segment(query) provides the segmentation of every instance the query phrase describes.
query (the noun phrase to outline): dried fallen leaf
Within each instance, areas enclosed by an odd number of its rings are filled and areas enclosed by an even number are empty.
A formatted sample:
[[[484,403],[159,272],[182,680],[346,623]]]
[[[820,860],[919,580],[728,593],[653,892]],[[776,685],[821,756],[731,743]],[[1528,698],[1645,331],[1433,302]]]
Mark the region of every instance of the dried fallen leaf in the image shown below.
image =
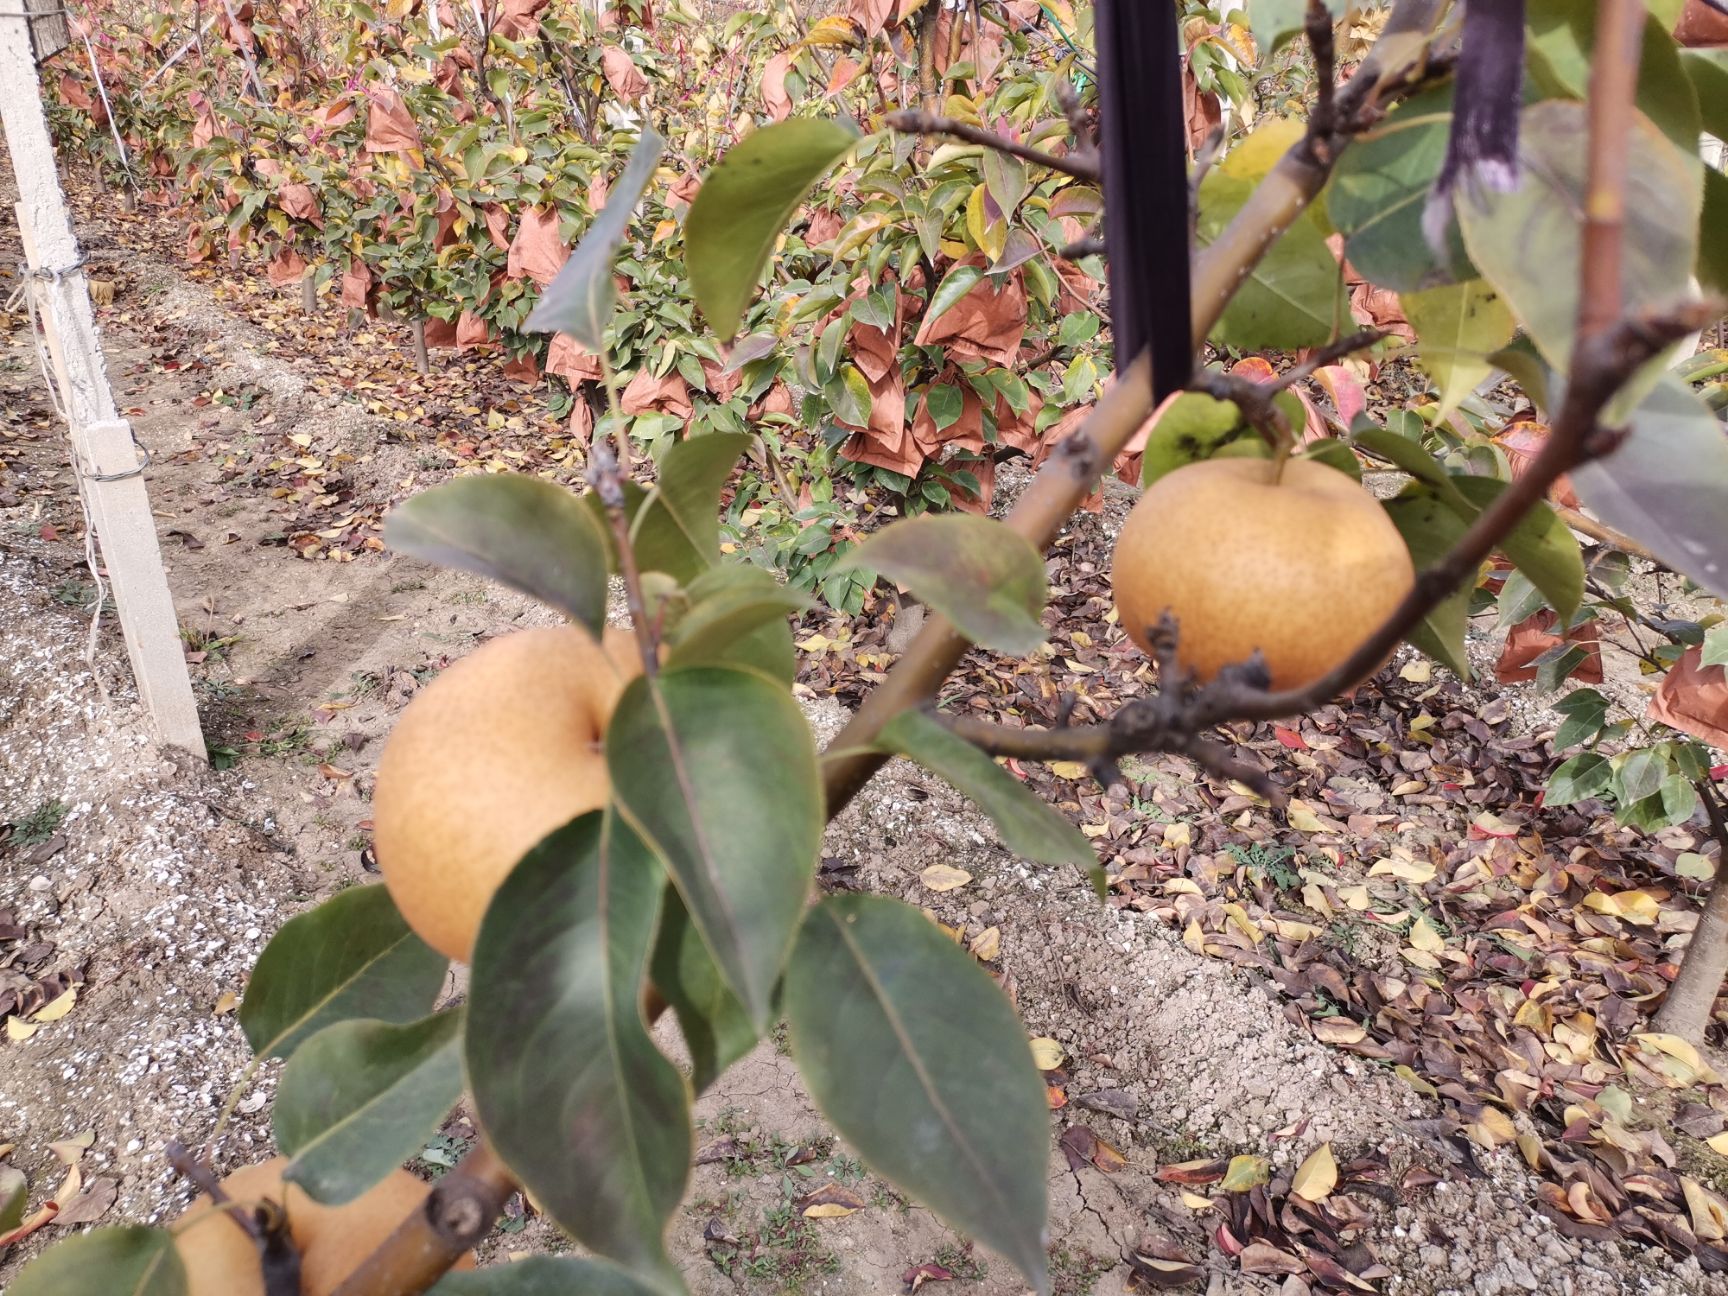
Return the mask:
[[[78,1134],[50,1143],[49,1148],[64,1165],[71,1166],[77,1164],[84,1152],[93,1146],[95,1139],[95,1129],[89,1129]]]
[[[1291,1192],[1307,1201],[1318,1202],[1330,1195],[1337,1185],[1339,1174],[1337,1163],[1328,1143],[1323,1143],[1304,1160],[1297,1170],[1292,1180]]]
[[[798,1199],[795,1205],[801,1215],[806,1218],[835,1218],[845,1216],[864,1208],[868,1203],[856,1193],[836,1183],[830,1182]]]
[[[1410,930],[1409,937],[1411,945],[1416,949],[1428,954],[1436,954],[1444,949],[1444,941],[1426,916],[1417,918]]]
[[[1180,1194],[1180,1199],[1185,1206],[1192,1210],[1199,1211],[1212,1209],[1213,1203],[1211,1199],[1183,1190]]]
[[[233,1011],[238,1007],[239,999],[232,991],[224,991],[218,998],[213,1007],[213,1014],[218,1015],[223,1015]]]
[[[1001,929],[997,926],[992,926],[987,928],[972,939],[968,946],[971,953],[980,960],[986,962],[995,962],[1001,955]]]
[[[1058,1042],[1049,1038],[1041,1037],[1030,1040],[1034,1063],[1040,1071],[1051,1071],[1060,1066],[1067,1056],[1064,1047]]]
[[[1312,1023],[1315,1037],[1323,1043],[1335,1045],[1346,1045],[1360,1043],[1366,1038],[1367,1032],[1359,1023],[1346,1017],[1336,1016],[1316,1019]]]
[[[60,1226],[88,1224],[100,1219],[114,1203],[118,1194],[118,1185],[114,1179],[107,1177],[95,1178],[63,1206],[53,1222]]]
[[[6,1032],[8,1040],[18,1042],[29,1039],[39,1029],[36,1025],[26,1022],[23,1018],[16,1016],[9,1016],[6,1021]]]
[[[77,998],[77,988],[73,987],[68,989],[34,1013],[33,1021],[39,1024],[56,1021],[67,1015],[75,1005]]]
[[[1241,1154],[1231,1158],[1220,1185],[1225,1192],[1246,1192],[1270,1181],[1270,1163],[1265,1157],[1249,1154]]]
[[[1306,1272],[1309,1266],[1302,1260],[1265,1242],[1255,1241],[1244,1248],[1238,1259],[1243,1272],[1262,1275],[1277,1274],[1295,1275]]]
[[[1299,799],[1292,798],[1287,805],[1286,813],[1288,822],[1294,830],[1311,833],[1326,831],[1325,826],[1311,807]]]
[[[967,871],[944,864],[932,864],[921,872],[920,877],[923,884],[929,889],[940,893],[954,890],[964,886],[972,880],[972,875]]]
[[[1080,762],[1068,761],[1051,761],[1046,766],[1055,777],[1068,781],[1075,781],[1085,778],[1088,773],[1087,766]]]
[[[1429,862],[1400,858],[1388,858],[1375,863],[1368,871],[1368,876],[1388,876],[1417,885],[1423,885],[1433,880],[1436,874],[1436,867]]]

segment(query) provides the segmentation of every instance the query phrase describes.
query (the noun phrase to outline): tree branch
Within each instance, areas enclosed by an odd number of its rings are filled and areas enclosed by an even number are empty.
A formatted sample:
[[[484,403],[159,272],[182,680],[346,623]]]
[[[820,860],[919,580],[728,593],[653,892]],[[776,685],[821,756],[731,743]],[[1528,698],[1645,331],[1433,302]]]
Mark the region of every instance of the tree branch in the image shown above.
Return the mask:
[[[1588,341],[1611,326],[1619,315],[1623,298],[1624,228],[1630,131],[1646,16],[1644,0],[1604,0],[1600,7],[1587,103],[1589,142],[1587,187],[1585,195],[1577,337],[1571,367],[1576,376]]]
[[[402,1222],[365,1261],[334,1290],[331,1296],[418,1296],[431,1288],[461,1257],[483,1239],[517,1185],[504,1164],[487,1142],[481,1141],[433,1187],[422,1206]]]
[[[996,151],[1009,154],[1034,164],[1094,183],[1099,181],[1100,173],[1096,162],[1080,157],[1059,157],[959,120],[925,111],[908,109],[891,113],[886,120],[893,129],[925,136],[944,134]]]
[[[1318,370],[1356,351],[1372,346],[1387,335],[1382,330],[1368,329],[1346,336],[1318,349],[1304,361],[1268,382],[1260,382],[1243,375],[1208,369],[1196,374],[1187,389],[1236,404],[1244,417],[1276,453],[1285,453],[1296,444],[1296,434],[1275,398],[1295,384],[1310,377]]]
[[[1331,163],[1352,133],[1384,111],[1385,104],[1419,85],[1428,70],[1427,37],[1445,6],[1445,0],[1398,0],[1376,45],[1336,97],[1336,136],[1316,144],[1310,135],[1292,145],[1220,235],[1194,260],[1192,300],[1193,340],[1197,351],[1234,293],[1275,240],[1319,193],[1330,174]],[[1150,362],[1142,355],[1119,370],[1116,382],[1081,428],[1057,447],[1009,515],[1006,524],[1043,551],[1151,412]],[[872,751],[882,726],[899,712],[925,704],[970,647],[945,618],[932,616],[905,654],[831,743],[823,767],[828,816],[836,816],[886,760]]]

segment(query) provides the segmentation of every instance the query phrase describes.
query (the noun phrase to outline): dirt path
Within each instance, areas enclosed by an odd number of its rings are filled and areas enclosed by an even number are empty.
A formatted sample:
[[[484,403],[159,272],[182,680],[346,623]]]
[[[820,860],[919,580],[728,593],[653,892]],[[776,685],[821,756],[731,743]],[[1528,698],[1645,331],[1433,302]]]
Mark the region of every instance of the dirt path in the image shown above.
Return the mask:
[[[210,771],[148,743],[110,623],[91,671],[84,663],[87,587],[77,501],[18,317],[0,317],[0,822],[14,825],[0,852],[0,924],[0,991],[80,985],[73,1010],[21,1041],[0,1042],[0,1137],[42,1197],[63,1173],[47,1144],[90,1129],[84,1178],[112,1178],[117,1194],[102,1220],[159,1219],[186,1199],[161,1165],[166,1140],[202,1140],[247,1054],[231,1009],[261,943],[290,914],[368,876],[365,865],[371,771],[392,718],[428,674],[490,633],[551,618],[521,600],[377,551],[377,507],[447,473],[453,459],[352,399],[333,396],[280,330],[261,329],[170,263],[117,246],[91,248],[120,289],[103,325],[117,391],[153,461],[148,476],[210,740],[228,767]],[[1241,1153],[1269,1157],[1277,1188],[1321,1142],[1364,1169],[1341,1209],[1346,1241],[1373,1248],[1381,1291],[1424,1294],[1728,1292],[1728,1284],[1650,1248],[1564,1236],[1536,1207],[1539,1184],[1511,1145],[1461,1159],[1441,1110],[1377,1062],[1323,1046],[1270,981],[1194,950],[1158,905],[1101,907],[1077,873],[1032,870],[997,846],[989,825],[931,777],[896,766],[830,829],[825,877],[923,904],[968,941],[998,932],[997,966],[1033,1034],[1055,1038],[1067,1051],[1052,1137],[1083,1127],[1123,1159],[1082,1141],[1078,1168],[1052,1150],[1052,1252],[1063,1296],[1127,1292],[1130,1254],[1184,1253],[1200,1270],[1183,1291],[1299,1295],[1303,1279],[1241,1272],[1211,1242],[1220,1218],[1158,1168]],[[891,1293],[919,1266],[946,1291],[1003,1296],[1022,1290],[1004,1264],[965,1251],[938,1222],[869,1177],[821,1125],[780,1046],[769,1040],[697,1105],[705,1150],[672,1239],[694,1292]],[[226,1165],[258,1159],[268,1144],[267,1070],[217,1153]],[[856,1191],[865,1207],[841,1219],[801,1220],[791,1203],[828,1177]],[[492,1247],[505,1252],[551,1244],[551,1233],[515,1206]],[[427,1149],[426,1172],[459,1153],[471,1130],[457,1117]],[[919,876],[937,861],[971,873],[968,886],[938,895]],[[50,1226],[0,1262],[0,1282],[59,1229]],[[813,724],[827,733],[844,718],[837,702],[808,698]],[[14,231],[0,216],[0,264],[16,263]],[[316,562],[297,556],[296,535],[317,537]]]

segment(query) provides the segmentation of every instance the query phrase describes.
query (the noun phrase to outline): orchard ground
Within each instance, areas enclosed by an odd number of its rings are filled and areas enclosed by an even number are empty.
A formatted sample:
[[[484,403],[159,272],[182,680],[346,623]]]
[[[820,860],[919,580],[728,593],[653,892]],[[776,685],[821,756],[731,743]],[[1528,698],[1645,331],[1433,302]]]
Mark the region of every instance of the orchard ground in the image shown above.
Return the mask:
[[[63,972],[79,991],[70,1013],[0,1045],[0,1138],[41,1201],[66,1173],[49,1144],[90,1130],[80,1217],[113,1222],[171,1217],[191,1196],[165,1167],[165,1142],[203,1142],[248,1056],[233,1010],[257,951],[284,920],[342,887],[367,883],[370,776],[394,716],[427,678],[489,635],[551,622],[552,614],[507,592],[379,551],[376,522],[388,505],[466,465],[498,463],[579,480],[581,454],[541,412],[541,396],[498,378],[495,358],[438,354],[428,379],[413,374],[405,327],[346,329],[329,297],[315,316],[245,276],[177,264],[171,223],[123,216],[77,182],[91,275],[115,284],[115,304],[100,313],[115,392],[152,459],[148,479],[209,739],[222,769],[151,745],[111,617],[87,664],[89,582],[77,496],[21,313],[0,317],[0,824],[0,908],[23,933],[0,943],[0,994]],[[1433,916],[1447,967],[1471,936],[1467,912],[1427,907],[1422,863],[1464,849],[1602,853],[1634,882],[1700,845],[1684,828],[1649,841],[1606,832],[1588,816],[1535,810],[1552,715],[1516,687],[1467,689],[1403,656],[1375,686],[1247,750],[1289,782],[1311,817],[1287,819],[1169,759],[1133,763],[1131,797],[1103,797],[1078,771],[1023,770],[1080,822],[1117,881],[1103,906],[1077,872],[1033,869],[1007,855],[982,817],[927,774],[894,765],[828,831],[822,883],[892,894],[929,908],[1002,977],[1032,1034],[1062,1044],[1050,1167],[1053,1266],[1061,1293],[1127,1291],[1129,1253],[1159,1241],[1200,1265],[1195,1292],[1297,1292],[1303,1279],[1246,1272],[1209,1245],[1217,1218],[1160,1167],[1239,1154],[1265,1156],[1285,1178],[1318,1145],[1385,1165],[1371,1188],[1342,1194],[1392,1293],[1728,1293],[1728,1282],[1650,1246],[1558,1228],[1516,1143],[1485,1134],[1396,1074],[1370,1031],[1319,1031],[1316,987],[1268,974],[1263,944],[1310,938],[1365,975],[1409,978],[1408,937],[1375,916],[1398,906]],[[697,1104],[702,1151],[672,1242],[693,1291],[889,1293],[922,1265],[955,1292],[1020,1292],[1008,1266],[977,1252],[871,1177],[823,1127],[778,1039],[767,1040]],[[949,706],[1043,721],[1066,689],[1104,706],[1140,691],[1142,660],[1105,619],[1109,544],[1128,499],[1112,491],[1101,514],[1080,515],[1051,556],[1053,651],[1017,668],[975,653],[944,696]],[[885,609],[855,622],[810,615],[800,696],[823,738],[893,658],[892,621]],[[1692,1175],[1728,1185],[1728,1162],[1669,1121],[1681,1100],[1723,1107],[1707,1076],[1666,1088],[1628,1079],[1639,1135],[1654,1133]],[[267,1156],[273,1068],[263,1069],[214,1153],[224,1169]],[[493,1259],[558,1244],[517,1200],[484,1251]],[[474,1135],[459,1112],[413,1168],[435,1175]],[[858,1207],[841,1217],[803,1218],[799,1200],[831,1181]],[[1686,931],[1696,900],[1672,887],[1648,941]],[[66,1229],[51,1223],[0,1260],[0,1280]],[[20,260],[9,194],[0,194],[0,265]],[[1639,681],[1609,652],[1610,686],[1635,700]],[[1472,650],[1489,663],[1497,649],[1487,622],[1473,630]],[[1356,895],[1374,902],[1312,908],[1314,894]],[[1551,896],[1544,911],[1555,927],[1578,919]],[[1406,862],[1408,878],[1368,869],[1386,858]],[[1523,1113],[1516,1132],[1552,1140]],[[1057,1137],[1083,1126],[1096,1143]]]

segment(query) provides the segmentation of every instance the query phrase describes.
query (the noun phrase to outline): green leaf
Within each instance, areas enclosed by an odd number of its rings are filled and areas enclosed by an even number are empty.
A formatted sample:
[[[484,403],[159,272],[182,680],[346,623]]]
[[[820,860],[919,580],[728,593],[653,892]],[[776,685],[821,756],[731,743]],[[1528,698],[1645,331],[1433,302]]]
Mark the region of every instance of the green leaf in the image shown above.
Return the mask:
[[[1728,49],[1686,49],[1679,52],[1680,64],[1693,90],[1698,104],[1700,128],[1718,139],[1728,138]]]
[[[502,1157],[546,1212],[587,1247],[621,1264],[659,1293],[683,1291],[664,1249],[664,1231],[683,1194],[693,1147],[688,1097],[683,1077],[655,1046],[643,1021],[642,990],[660,904],[664,876],[642,841],[614,812],[593,812],[552,833],[521,859],[489,906],[474,952],[465,1056],[478,1121]]]
[[[1157,419],[1149,432],[1142,459],[1142,486],[1148,486],[1177,468],[1214,457],[1226,446],[1239,447],[1252,454],[1263,453],[1264,441],[1243,419],[1235,403],[1195,392],[1179,395]]]
[[[1398,496],[1383,502],[1389,516],[1404,538],[1418,573],[1441,560],[1466,530],[1466,522],[1433,488],[1418,482],[1407,485]],[[1433,608],[1407,639],[1411,644],[1467,681],[1471,677],[1464,643],[1471,590],[1463,587]]]
[[[727,986],[675,887],[669,884],[650,970],[651,982],[678,1016],[680,1033],[692,1058],[692,1085],[698,1094],[704,1092],[731,1064],[748,1053],[760,1038],[743,1006]]]
[[[1529,71],[1537,90],[1548,96],[1560,95],[1587,99],[1599,8],[1594,0],[1528,0],[1526,15]],[[1653,16],[1646,21],[1637,84],[1637,106],[1673,144],[1694,154],[1701,126],[1698,97],[1682,65],[1679,49],[1669,33],[1670,27]]]
[[[1553,748],[1558,751],[1592,740],[1600,733],[1605,722],[1609,706],[1607,698],[1595,689],[1578,687],[1554,702],[1554,710],[1563,717],[1553,739]]]
[[[1500,543],[1499,548],[1542,593],[1548,604],[1565,617],[1570,617],[1577,609],[1583,597],[1585,576],[1579,542],[1546,502],[1536,501]],[[1454,484],[1477,512],[1486,508],[1507,488],[1505,483],[1492,478],[1473,476],[1454,476]]]
[[[750,439],[747,434],[712,433],[679,441],[661,458],[658,480],[635,514],[630,531],[639,570],[664,572],[687,584],[719,561],[719,496]]]
[[[786,981],[785,998],[792,1048],[802,1076],[821,1110],[868,1164],[955,1227],[1009,1257],[1038,1292],[1048,1292],[1045,1251],[1048,1114],[1044,1089],[1023,1029],[1005,995],[975,961],[914,908],[882,896],[831,896],[811,911],[801,931]]]
[[[1417,291],[1434,280],[1450,278],[1449,268],[1437,260],[1421,228],[1426,201],[1443,163],[1452,121],[1452,87],[1448,85],[1412,97],[1356,138],[1340,159],[1326,191],[1328,217],[1346,241],[1345,251],[1352,265],[1371,283],[1401,293]]]
[[[1507,575],[1497,600],[1497,627],[1503,629],[1517,625],[1548,606],[1540,590],[1521,572],[1515,569]]]
[[[1462,283],[1402,294],[1399,303],[1420,341],[1417,359],[1441,390],[1438,422],[1465,400],[1495,369],[1489,357],[1512,341],[1517,326],[1510,311],[1486,279],[1471,279]]]
[[[1005,845],[1018,856],[1045,864],[1073,863],[1087,872],[1102,897],[1104,873],[1091,846],[1071,823],[1004,770],[991,757],[921,711],[905,711],[884,726],[877,741],[878,750],[909,757],[945,780],[978,805],[992,819]]]
[[[1686,575],[1718,597],[1728,597],[1728,527],[1722,522],[1728,507],[1728,437],[1724,437],[1721,423],[1691,389],[1671,376],[1664,376],[1632,412],[1629,435],[1612,454],[1575,468],[1570,477],[1582,502],[1610,527],[1646,544],[1665,564]]]
[[[292,1160],[283,1177],[300,1185],[315,1201],[335,1205],[353,1200],[413,1156],[456,1102],[462,1092],[461,1043],[463,1012],[459,1008],[404,1025],[368,1020],[339,1021],[306,1040],[285,1066],[271,1116],[277,1144]]]
[[[1564,371],[1572,352],[1578,305],[1578,267],[1581,251],[1588,127],[1584,104],[1550,100],[1525,109],[1521,119],[1520,156],[1523,174],[1518,188],[1506,194],[1483,186],[1462,186],[1457,194],[1457,208],[1471,258],[1499,292],[1549,363]],[[1669,305],[1687,293],[1697,254],[1703,168],[1694,151],[1679,151],[1641,116],[1634,116],[1626,187],[1625,310],[1632,312]]]
[[[168,1231],[137,1226],[99,1228],[61,1241],[36,1258],[12,1279],[7,1288],[8,1296],[184,1296],[188,1289],[185,1270]]]
[[[1292,38],[1304,32],[1308,0],[1247,0],[1247,8],[1255,43],[1263,60],[1268,59]],[[1343,0],[1326,0],[1327,7],[1334,20],[1341,16],[1344,6]]]
[[[964,395],[958,387],[946,384],[931,384],[926,393],[926,405],[937,430],[944,431],[959,420],[964,408]]]
[[[1459,512],[1470,514],[1470,506],[1456,487],[1455,480],[1420,443],[1391,430],[1364,422],[1352,430],[1352,440],[1370,453],[1385,460],[1433,489]]]
[[[1601,796],[1613,781],[1609,760],[1593,752],[1583,752],[1570,758],[1559,766],[1549,778],[1543,800],[1546,807],[1561,807]]]
[[[924,326],[928,327],[969,294],[984,276],[984,271],[977,266],[956,265],[945,277],[932,296],[924,317]]]
[[[448,960],[421,941],[401,917],[384,886],[374,885],[343,890],[315,909],[291,919],[275,935],[258,959],[237,1016],[249,1042],[257,1056],[287,1058],[312,1034],[336,1022],[360,1017],[399,1023],[413,1021],[429,1013],[443,985]]]
[[[667,866],[705,943],[760,1034],[771,1021],[774,989],[805,904],[820,846],[823,816],[815,746],[805,717],[784,687],[748,669],[700,667],[665,671],[654,680],[638,679],[625,692],[610,723],[606,742],[608,767],[616,801]]]
[[[476,573],[515,588],[562,611],[598,637],[604,628],[608,570],[605,540],[592,512],[571,492],[552,482],[517,474],[461,477],[416,495],[392,511],[386,520],[385,541],[392,548],[440,565]]]
[[[1655,750],[1638,749],[1613,758],[1613,786],[1616,799],[1623,805],[1628,805],[1658,793],[1666,772],[1665,763]]]
[[[1216,344],[1245,350],[1292,349],[1323,344],[1332,337],[1336,301],[1341,283],[1341,268],[1326,246],[1323,234],[1313,219],[1302,218],[1285,229],[1240,284],[1210,336]],[[1258,186],[1261,175],[1237,173],[1230,158],[1208,172],[1200,185],[1196,240],[1204,248],[1220,235]]]
[[[604,352],[605,334],[615,308],[617,291],[613,273],[614,256],[664,150],[666,141],[645,124],[623,173],[614,186],[604,208],[593,219],[577,248],[552,281],[523,325],[524,331],[566,333],[594,353]]]
[[[847,363],[842,366],[832,382],[824,386],[824,393],[829,395],[835,417],[839,422],[856,427],[867,426],[873,406],[873,397],[868,381],[855,364]]]
[[[751,639],[752,633],[775,623],[786,629],[786,618],[810,607],[812,602],[797,590],[782,584],[765,569],[737,564],[719,564],[692,580],[686,592],[692,604],[665,636],[668,667],[734,662],[741,640]]]
[[[1728,667],[1728,620],[1707,630],[1704,637],[1700,662],[1702,667],[1721,666]]]
[[[1018,655],[1028,653],[1047,637],[1039,619],[1049,593],[1042,558],[1031,543],[998,521],[969,514],[924,515],[895,522],[872,535],[837,563],[836,570],[866,568],[901,584],[946,617],[973,643]]]
[[[1538,688],[1544,692],[1553,692],[1589,659],[1589,652],[1583,644],[1563,642],[1544,651],[1531,663],[1536,672],[1535,681]]]
[[[1005,218],[1011,219],[1030,190],[1025,164],[1018,158],[996,149],[986,149],[980,160],[987,190]]]
[[[835,121],[793,119],[757,129],[727,152],[706,176],[685,220],[686,260],[694,298],[720,337],[728,342],[736,332],[777,239],[805,192],[851,148],[858,138],[852,129]]]
[[[1728,175],[1713,168],[1705,168],[1704,200],[1699,229],[1699,247],[1697,274],[1704,286],[1718,293],[1728,293]]]
[[[663,1289],[643,1283],[623,1271],[601,1261],[576,1257],[535,1255],[512,1263],[499,1262],[476,1271],[447,1273],[431,1290],[430,1296],[655,1296]]]

